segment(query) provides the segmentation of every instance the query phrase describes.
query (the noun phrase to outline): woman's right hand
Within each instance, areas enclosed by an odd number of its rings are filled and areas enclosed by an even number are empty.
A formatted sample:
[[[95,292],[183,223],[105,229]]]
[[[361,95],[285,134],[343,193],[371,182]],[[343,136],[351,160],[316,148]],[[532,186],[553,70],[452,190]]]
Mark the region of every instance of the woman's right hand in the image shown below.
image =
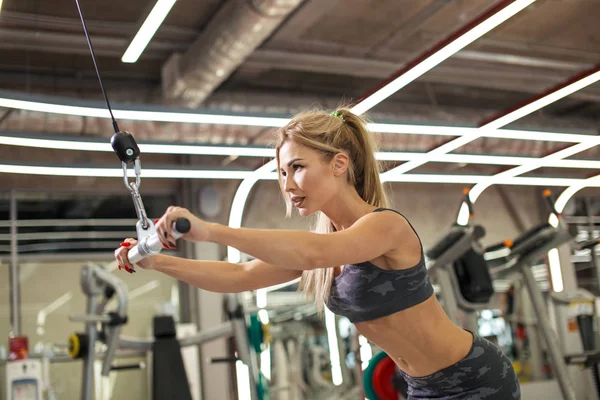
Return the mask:
[[[132,238],[127,238],[121,243],[121,247],[114,251],[114,255],[118,265],[119,270],[123,268],[128,272],[135,272],[134,266],[130,262],[128,258],[128,253],[130,249],[137,245],[138,241]],[[136,265],[143,269],[150,270],[154,269],[155,265],[155,256],[149,256],[151,257],[146,257],[139,261]]]

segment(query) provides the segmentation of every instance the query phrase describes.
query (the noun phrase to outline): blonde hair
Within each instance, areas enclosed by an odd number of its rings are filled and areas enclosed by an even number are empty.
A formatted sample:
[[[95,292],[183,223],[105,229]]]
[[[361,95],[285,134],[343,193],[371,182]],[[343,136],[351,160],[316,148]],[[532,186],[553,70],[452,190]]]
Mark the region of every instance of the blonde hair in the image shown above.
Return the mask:
[[[347,107],[338,107],[334,112],[328,113],[322,110],[312,110],[303,112],[293,117],[289,123],[278,131],[278,139],[276,149],[278,169],[280,164],[279,151],[282,145],[289,140],[320,152],[326,162],[331,161],[336,154],[344,152],[348,155],[350,160],[347,176],[348,182],[353,185],[362,199],[369,204],[378,207],[388,207],[387,198],[379,177],[380,169],[380,163],[374,158],[377,148],[374,136],[368,131],[366,120],[354,114]],[[299,287],[308,295],[313,295],[318,311],[321,313],[329,296],[334,277],[334,268],[323,268],[303,272]],[[318,233],[328,233],[336,230],[330,220],[323,212],[318,212],[314,231]],[[280,173],[279,182],[286,205],[286,216],[291,216],[292,205],[290,199],[286,195]]]

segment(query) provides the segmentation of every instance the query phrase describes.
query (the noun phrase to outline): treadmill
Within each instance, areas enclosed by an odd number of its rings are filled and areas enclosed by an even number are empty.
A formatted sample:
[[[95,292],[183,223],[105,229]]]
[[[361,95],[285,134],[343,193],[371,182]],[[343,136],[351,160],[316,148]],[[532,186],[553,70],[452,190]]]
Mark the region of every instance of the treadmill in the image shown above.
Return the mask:
[[[549,190],[545,190],[544,195],[551,214],[556,216],[558,223],[556,228],[547,222],[536,226],[527,231],[513,241],[508,240],[502,243],[491,246],[486,249],[486,255],[496,252],[505,254],[500,257],[486,257],[493,276],[509,276],[515,272],[522,275],[538,324],[538,331],[545,343],[551,365],[560,389],[565,400],[576,400],[576,393],[567,369],[568,364],[581,364],[588,366],[597,363],[599,352],[595,351],[586,351],[583,355],[565,357],[562,353],[560,344],[556,333],[551,324],[542,293],[533,275],[532,267],[547,256],[548,252],[565,244],[571,243],[579,248],[583,248],[597,245],[596,241],[579,245],[574,244],[573,237],[561,219],[561,215],[556,210]],[[590,347],[589,334],[582,330],[581,334],[585,347]],[[584,329],[587,324],[579,323],[580,329]],[[593,378],[597,380],[597,376]]]

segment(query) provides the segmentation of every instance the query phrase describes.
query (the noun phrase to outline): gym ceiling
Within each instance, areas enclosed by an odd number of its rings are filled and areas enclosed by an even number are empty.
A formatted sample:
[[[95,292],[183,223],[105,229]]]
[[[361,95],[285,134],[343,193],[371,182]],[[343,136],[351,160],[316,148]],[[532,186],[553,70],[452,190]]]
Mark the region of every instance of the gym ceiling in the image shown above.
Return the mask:
[[[152,0],[80,0],[107,91],[113,105],[186,108],[190,112],[286,116],[310,106],[334,107],[342,101],[353,101],[381,86],[387,80],[477,18],[506,1],[498,0],[297,0],[264,1],[250,0],[178,0],[137,63],[122,63],[121,57],[156,1]],[[368,112],[374,122],[436,125],[474,128],[576,78],[600,63],[600,0],[538,0],[392,95]],[[84,99],[103,107],[101,93],[74,0],[5,0],[0,13],[0,90],[35,96],[57,96],[58,100]],[[229,125],[152,122],[123,120],[120,127],[133,133],[138,141],[177,142],[234,146],[269,146],[274,128]],[[545,131],[596,136],[600,106],[600,83],[595,83],[503,127],[509,129]],[[113,132],[109,120],[0,108],[0,134],[87,139],[108,142]],[[120,168],[115,154],[42,149],[0,145],[0,158],[4,164],[59,165]],[[480,137],[450,153],[458,154],[522,157],[543,157],[578,143],[566,141],[528,140]],[[117,178],[85,178],[0,174],[0,187],[101,191],[122,193],[122,181]],[[268,160],[254,157],[194,156],[143,154],[143,167],[176,167],[186,163],[196,168],[254,170]],[[516,166],[509,163],[472,163],[458,158],[441,162],[427,162],[410,170],[411,174],[493,175]],[[452,135],[378,134],[382,150],[425,153],[457,137]],[[588,168],[540,167],[519,176],[585,179],[600,174],[596,167]],[[204,92],[176,93],[174,59],[205,85]],[[598,145],[566,158],[572,160],[598,160]],[[147,191],[172,190],[175,184],[147,179]],[[259,23],[249,14],[266,5],[273,7],[273,14]],[[222,62],[218,75],[207,78],[202,66]],[[214,34],[226,32],[233,41],[225,52]],[[388,170],[406,161],[387,162]],[[235,35],[242,35],[245,40],[235,42]],[[232,59],[217,59],[224,54]]]

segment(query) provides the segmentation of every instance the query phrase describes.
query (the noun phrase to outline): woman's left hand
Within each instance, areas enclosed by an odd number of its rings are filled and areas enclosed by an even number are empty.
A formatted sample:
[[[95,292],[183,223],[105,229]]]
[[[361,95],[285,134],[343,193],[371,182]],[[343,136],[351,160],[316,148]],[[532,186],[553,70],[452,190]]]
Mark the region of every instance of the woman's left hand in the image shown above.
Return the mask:
[[[156,231],[162,241],[174,247],[176,239],[172,235],[172,228],[175,221],[180,218],[185,218],[189,220],[191,227],[189,232],[182,236],[183,239],[188,241],[197,242],[207,241],[209,236],[209,228],[210,224],[193,215],[190,211],[185,208],[173,206],[170,206],[165,213],[155,224]]]

